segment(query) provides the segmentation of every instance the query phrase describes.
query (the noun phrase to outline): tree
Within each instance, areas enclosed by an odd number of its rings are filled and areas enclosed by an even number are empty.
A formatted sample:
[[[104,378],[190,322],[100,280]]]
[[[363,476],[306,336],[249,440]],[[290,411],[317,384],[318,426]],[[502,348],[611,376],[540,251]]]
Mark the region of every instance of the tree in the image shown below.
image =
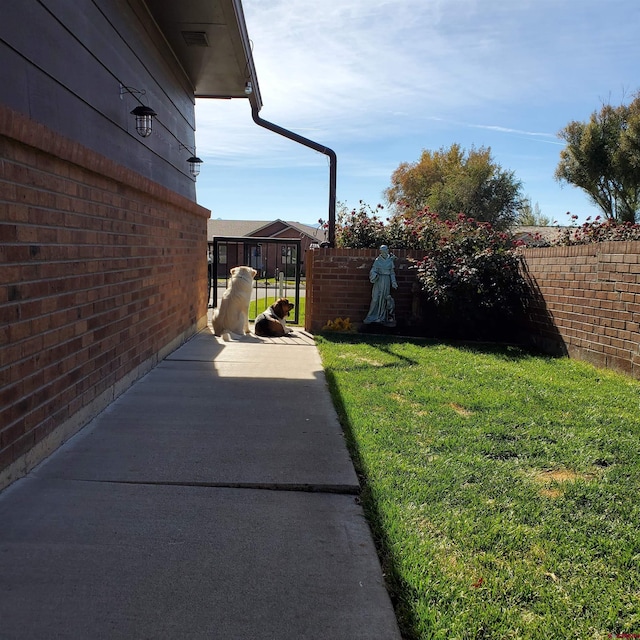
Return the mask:
[[[423,150],[420,159],[413,163],[401,163],[391,176],[391,185],[384,193],[387,203],[397,211],[403,208],[410,213],[427,208],[436,213],[443,219],[454,220],[460,213],[477,220],[491,223],[496,229],[505,229],[514,224],[523,201],[521,192],[522,186],[513,173],[502,169],[492,158],[490,148],[472,148],[468,153],[457,144],[453,144],[450,148],[437,151]]]
[[[558,135],[568,144],[560,153],[560,160],[555,172],[556,180],[576,186],[584,190],[592,201],[602,210],[607,219],[633,223],[640,212],[640,91],[629,105],[614,107],[605,103],[599,111],[592,113],[588,122],[571,121]]]
[[[539,205],[537,202],[532,207],[531,200],[528,196],[523,201],[522,205],[518,212],[517,224],[524,226],[549,226],[551,220],[547,217],[542,215]]]

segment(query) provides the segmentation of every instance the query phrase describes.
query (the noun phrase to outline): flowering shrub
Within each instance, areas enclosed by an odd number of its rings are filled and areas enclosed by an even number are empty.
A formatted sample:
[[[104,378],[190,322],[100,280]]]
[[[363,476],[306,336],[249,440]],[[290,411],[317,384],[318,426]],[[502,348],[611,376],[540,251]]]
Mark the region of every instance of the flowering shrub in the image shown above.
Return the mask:
[[[441,237],[439,245],[415,265],[418,272],[418,278],[427,297],[437,305],[452,304],[457,297],[486,308],[499,307],[508,303],[514,292],[517,296],[523,292],[519,269],[521,259],[515,248],[511,236],[503,232],[495,232],[488,223],[479,223],[461,214],[457,221],[445,223],[449,232]]]
[[[338,214],[336,224],[336,243],[337,247],[360,248],[376,248],[383,244],[395,248],[418,249],[431,249],[436,246],[440,236],[442,223],[437,215],[427,209],[411,214],[400,212],[383,220],[381,216],[384,208],[380,203],[373,209],[361,201],[359,208],[348,211],[343,211]]]
[[[421,249],[429,251],[434,250],[439,244],[443,231],[443,224],[438,215],[427,208],[411,214],[409,212],[397,214],[390,219],[387,228],[387,246],[410,249]]]
[[[509,331],[509,322],[524,309],[528,298],[528,289],[520,268],[522,259],[510,234],[496,231],[487,223],[480,223],[461,214],[456,221],[446,221],[442,224],[446,229],[441,236],[438,246],[415,264],[418,280],[425,298],[427,315],[436,315],[441,331],[450,335],[479,338],[503,335]]]
[[[460,213],[456,220],[441,220],[438,215],[427,209],[417,212],[401,211],[382,222],[380,205],[373,210],[360,202],[360,209],[341,216],[336,231],[337,246],[356,248],[372,248],[385,244],[392,248],[400,248],[424,250],[426,255],[414,264],[420,291],[424,321],[433,333],[470,337],[486,337],[494,330],[504,333],[504,326],[522,310],[528,298],[528,289],[520,269],[521,257],[511,234],[497,231],[488,223],[481,223]]]
[[[557,246],[567,246],[588,244],[597,242],[614,241],[635,241],[640,240],[640,224],[634,224],[630,222],[619,222],[609,219],[602,219],[599,215],[593,220],[589,217],[584,224],[578,227],[568,228],[564,229],[558,239],[557,239],[550,244]],[[577,222],[578,216],[569,214],[573,223]]]
[[[516,320],[531,299],[531,293],[523,276],[522,261],[518,248],[523,242],[515,240],[510,233],[497,231],[489,223],[481,223],[460,213],[456,220],[442,220],[427,208],[418,212],[402,209],[382,220],[384,206],[378,205],[373,209],[361,201],[359,208],[339,213],[336,227],[336,243],[339,247],[374,248],[386,243],[391,249],[416,249],[425,251],[425,256],[414,264],[421,296],[423,323],[430,333],[445,336],[484,338],[508,337],[510,330],[517,328]],[[582,226],[565,228],[556,240],[549,241],[540,236],[534,239],[536,246],[576,245],[596,242],[640,240],[640,225],[597,218],[593,221],[589,218]],[[578,217],[569,214],[574,225]]]
[[[383,207],[378,204],[375,210],[361,201],[358,210],[354,209],[348,212],[343,210],[338,213],[336,223],[336,243],[337,247],[360,248],[372,248],[386,243],[385,225],[378,214]]]

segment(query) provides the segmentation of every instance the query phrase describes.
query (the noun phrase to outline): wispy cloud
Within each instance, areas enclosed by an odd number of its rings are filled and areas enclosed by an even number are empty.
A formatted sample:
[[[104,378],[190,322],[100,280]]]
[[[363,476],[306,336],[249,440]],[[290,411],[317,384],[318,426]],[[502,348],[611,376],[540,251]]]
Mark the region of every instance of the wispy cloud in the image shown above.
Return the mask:
[[[640,23],[640,3],[636,0],[520,0],[516,3],[500,0],[242,0],[263,100],[262,117],[340,151],[340,170],[354,176],[377,178],[403,160],[414,160],[421,147],[438,147],[465,137],[467,142],[490,145],[511,138],[521,146],[549,147],[548,163],[556,162],[552,146],[562,145],[555,134],[572,119],[585,119],[611,91],[636,89],[640,47],[636,26]],[[324,157],[253,124],[247,100],[221,101],[197,101],[198,153],[207,162],[232,167],[322,167]],[[552,177],[554,165],[544,170]]]
[[[514,128],[497,125],[493,125],[470,123],[454,122],[455,126],[461,126],[473,129],[478,129],[533,139],[542,143],[564,146],[564,143],[558,140],[558,135],[546,132],[539,132],[523,130]]]
[[[494,131],[505,133],[510,133],[527,136],[535,137],[550,138],[555,138],[554,134],[538,132],[525,131],[501,126],[493,125],[469,124],[470,127]]]
[[[429,3],[422,0],[345,0],[330,3],[314,0],[274,1],[245,0],[244,5],[264,102],[263,116],[298,131],[311,131],[319,138],[347,136],[362,140],[375,138],[382,123],[388,132],[402,132],[411,118],[467,113],[471,110],[487,113],[491,108],[544,102],[547,92],[562,90],[562,83],[573,81],[556,72],[567,64],[568,52],[579,53],[586,63],[571,70],[574,78],[582,78],[596,51],[607,45],[602,40],[611,36],[604,25],[601,38],[585,40],[582,21],[597,4],[592,0],[566,3],[569,9],[559,9],[555,0],[505,3],[501,0],[441,0]],[[216,114],[221,106],[200,101],[198,115],[200,131],[217,128],[218,144],[206,150],[216,154],[234,148],[243,156],[258,149],[251,139],[245,143],[242,129],[251,124],[248,110],[225,111],[223,127],[216,127]],[[512,132],[534,136],[545,135],[514,128]],[[613,0],[606,10],[614,12],[621,1]],[[389,114],[404,113],[394,120]]]

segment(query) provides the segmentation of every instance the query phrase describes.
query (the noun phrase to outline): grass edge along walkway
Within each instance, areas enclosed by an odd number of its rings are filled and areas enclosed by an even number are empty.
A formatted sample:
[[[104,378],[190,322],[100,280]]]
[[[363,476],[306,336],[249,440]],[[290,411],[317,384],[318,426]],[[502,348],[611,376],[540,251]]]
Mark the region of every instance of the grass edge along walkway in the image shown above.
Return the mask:
[[[608,638],[640,633],[640,382],[572,360],[534,355],[512,346],[457,346],[414,340],[326,334],[316,339],[332,396],[363,488],[362,498],[401,627],[405,638]]]

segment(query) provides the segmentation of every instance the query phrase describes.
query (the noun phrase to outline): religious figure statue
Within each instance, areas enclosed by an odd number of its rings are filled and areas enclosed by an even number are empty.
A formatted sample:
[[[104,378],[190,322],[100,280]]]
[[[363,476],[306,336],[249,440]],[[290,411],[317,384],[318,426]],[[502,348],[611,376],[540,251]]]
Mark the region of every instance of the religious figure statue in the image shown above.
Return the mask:
[[[379,323],[388,327],[396,327],[395,312],[395,303],[391,295],[391,288],[398,289],[394,267],[395,256],[389,253],[389,248],[384,244],[380,248],[380,255],[376,257],[369,274],[369,280],[373,284],[372,293],[372,298],[368,314],[364,320],[364,324]]]

